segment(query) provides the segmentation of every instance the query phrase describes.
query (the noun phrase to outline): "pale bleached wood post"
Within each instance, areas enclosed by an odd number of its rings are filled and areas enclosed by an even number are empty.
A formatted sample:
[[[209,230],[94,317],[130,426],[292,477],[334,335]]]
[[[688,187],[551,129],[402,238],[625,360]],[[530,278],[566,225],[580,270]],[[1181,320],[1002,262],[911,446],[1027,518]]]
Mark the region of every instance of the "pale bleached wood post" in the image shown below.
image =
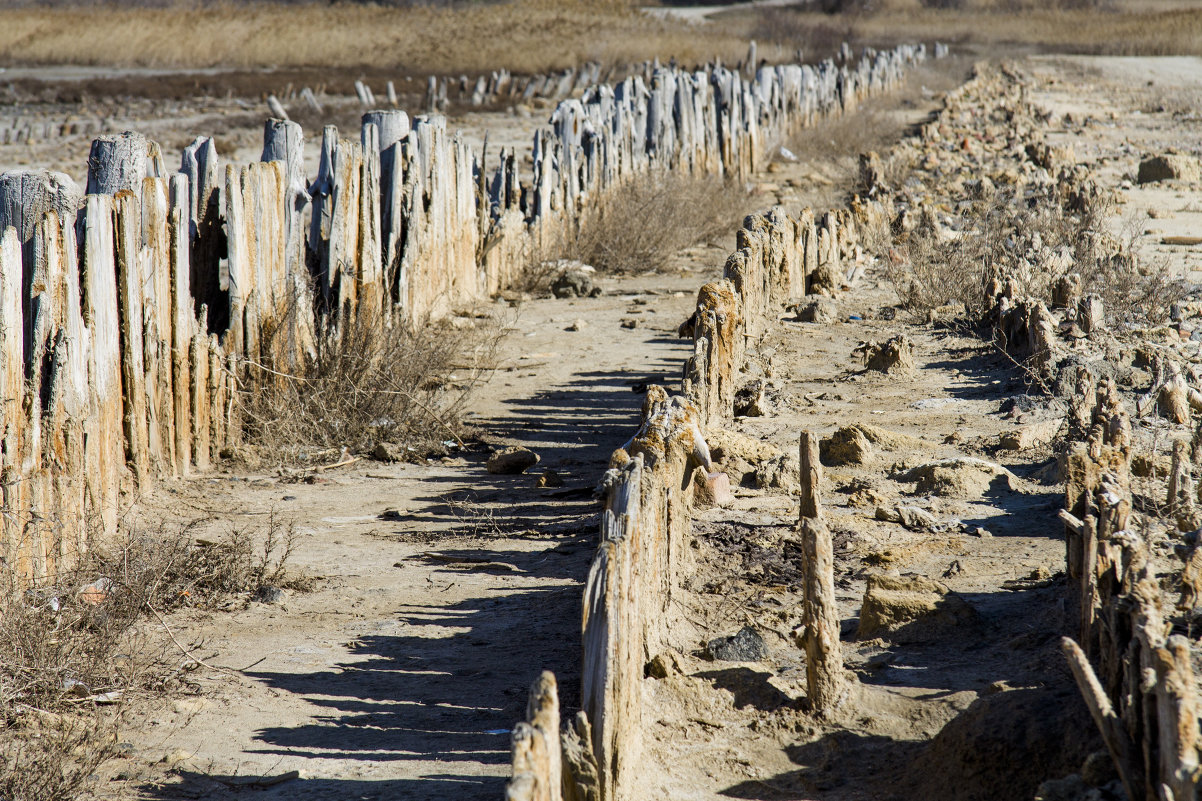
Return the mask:
[[[116,259],[123,403],[126,455],[139,486],[145,486],[150,477],[143,334],[143,301],[138,259],[140,248],[140,201],[132,192],[122,191],[116,195]]]
[[[171,208],[169,214],[169,248],[171,331],[171,373],[174,426],[175,461],[174,468],[177,476],[185,476],[190,472],[192,464],[193,442],[191,394],[192,389],[190,347],[196,327],[189,284],[190,280],[189,193],[187,174],[177,173],[171,180]]]
[[[25,396],[22,298],[23,264],[19,232],[15,227],[7,226],[0,230],[0,446],[0,494],[6,514],[0,517],[0,554],[11,564],[16,564],[16,547],[28,512],[21,454],[25,435],[25,417],[22,413]]]
[[[847,685],[839,640],[840,628],[833,576],[833,546],[830,533],[822,518],[819,496],[821,476],[818,440],[811,432],[803,431],[800,438],[801,501],[799,530],[804,557],[803,566],[803,610],[800,643],[805,649],[808,692],[812,711],[822,714],[835,708],[846,697]]]
[[[85,454],[87,498],[90,510],[98,514],[106,533],[116,532],[120,468],[124,458],[123,443],[121,334],[118,314],[118,301],[113,198],[105,195],[89,195],[85,206],[83,255],[85,284],[83,317],[90,334],[91,345],[88,356],[90,392]]]

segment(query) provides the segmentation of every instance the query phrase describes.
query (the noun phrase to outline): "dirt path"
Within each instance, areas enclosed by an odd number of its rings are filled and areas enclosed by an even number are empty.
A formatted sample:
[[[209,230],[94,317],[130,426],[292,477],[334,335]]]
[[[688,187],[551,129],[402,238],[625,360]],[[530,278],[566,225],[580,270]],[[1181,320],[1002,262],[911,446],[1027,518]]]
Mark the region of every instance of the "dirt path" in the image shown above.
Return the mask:
[[[524,711],[525,689],[542,668],[554,669],[567,689],[578,684],[580,586],[592,554],[597,508],[592,492],[610,454],[636,427],[642,396],[634,385],[674,380],[686,348],[673,332],[694,301],[688,290],[702,281],[690,273],[622,282],[604,281],[605,297],[574,300],[542,300],[521,305],[500,357],[500,368],[474,407],[489,442],[526,445],[543,458],[528,475],[488,475],[482,450],[427,466],[363,463],[326,474],[318,485],[286,483],[267,474],[213,479],[187,502],[241,525],[253,525],[273,510],[282,519],[297,521],[302,537],[292,563],[322,578],[316,593],[287,593],[279,603],[255,603],[239,613],[187,620],[176,634],[203,639],[215,662],[246,669],[244,677],[209,676],[208,693],[154,719],[134,740],[148,762],[178,749],[190,755],[178,769],[184,780],[151,796],[220,798],[245,777],[268,777],[299,769],[303,778],[262,793],[264,798],[499,798],[508,769],[508,730]],[[535,481],[545,467],[564,478],[560,489],[535,489]],[[564,331],[578,317],[589,321],[581,332]],[[634,330],[619,326],[622,318],[641,320]]]

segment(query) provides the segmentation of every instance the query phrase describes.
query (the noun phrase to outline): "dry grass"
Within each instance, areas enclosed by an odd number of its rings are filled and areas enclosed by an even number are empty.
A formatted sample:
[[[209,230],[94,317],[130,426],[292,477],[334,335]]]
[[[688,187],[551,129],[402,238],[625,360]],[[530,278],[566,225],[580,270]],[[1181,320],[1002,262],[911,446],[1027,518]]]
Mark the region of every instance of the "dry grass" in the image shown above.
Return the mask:
[[[390,7],[372,4],[182,3],[170,8],[138,8],[126,3],[95,6],[15,9],[0,12],[0,63],[115,65],[170,67],[391,67],[423,73],[481,72],[505,67],[515,72],[540,72],[574,66],[590,58],[606,64],[634,62],[658,56],[694,64],[718,55],[731,62],[746,53],[746,40],[719,27],[692,30],[676,22],[653,20],[623,2],[572,0],[514,0],[510,2],[444,7]]]
[[[578,259],[602,271],[624,273],[662,269],[671,255],[684,248],[722,237],[736,228],[746,210],[748,194],[742,186],[715,178],[699,178],[658,170],[636,178],[619,188],[583,215],[578,234],[562,256],[571,259]]]
[[[1202,10],[1179,3],[1140,3],[1135,0],[965,0],[944,3],[931,0],[824,0],[837,14],[793,7],[735,10],[705,26],[649,17],[625,0],[512,0],[508,2],[414,5],[380,3],[214,2],[167,0],[156,4],[65,2],[0,9],[0,64],[61,64],[168,67],[395,69],[415,73],[478,73],[504,67],[519,73],[546,72],[593,60],[608,64],[633,63],[656,57],[694,64],[718,57],[731,64],[745,56],[749,37],[760,42],[759,56],[773,61],[790,60],[800,48],[808,59],[829,56],[843,40],[883,46],[902,41],[942,41],[997,46],[1034,46],[1055,51],[1102,54],[1202,54]]]
[[[382,442],[409,448],[414,457],[441,450],[441,442],[459,439],[464,432],[460,415],[469,396],[492,364],[502,328],[489,317],[456,317],[423,323],[412,329],[364,314],[319,336],[315,356],[296,374],[269,373],[256,378],[239,393],[248,440],[265,459],[304,465],[330,450],[367,453]]]
[[[896,42],[941,40],[945,42],[991,46],[1031,46],[1050,51],[1105,55],[1202,55],[1202,9],[1183,3],[1147,3],[1136,0],[1054,0],[957,0],[953,2],[910,0],[879,0],[850,3],[846,13],[832,15],[793,6],[769,11],[773,24],[756,26],[765,40],[780,43],[787,41],[816,42],[818,56],[825,54],[830,36],[844,33],[849,41],[885,46]],[[759,12],[737,11],[731,15],[738,20]]]
[[[104,763],[117,755],[117,736],[132,704],[187,690],[192,684],[188,676],[199,664],[166,627],[161,614],[183,606],[211,608],[234,601],[243,603],[264,585],[296,586],[284,569],[292,547],[291,530],[272,519],[265,532],[238,530],[212,541],[196,540],[192,526],[166,533],[130,531],[120,543],[88,552],[75,567],[27,587],[10,578],[0,596],[0,797],[8,801],[55,801],[79,798]]]
[[[1087,204],[1050,191],[1018,200],[1010,193],[1001,191],[992,197],[975,202],[971,211],[964,215],[965,230],[956,235],[947,235],[925,217],[906,238],[903,249],[906,257],[900,264],[888,259],[891,280],[905,308],[920,315],[949,304],[962,306],[975,321],[986,312],[993,299],[986,297],[985,287],[994,277],[1017,282],[1020,295],[1050,302],[1055,283],[1070,271],[1080,274],[1084,292],[1099,294],[1110,322],[1155,323],[1165,319],[1172,304],[1186,295],[1186,284],[1172,277],[1167,264],[1143,261],[1132,251],[1131,238],[1117,239],[1105,231],[1113,209],[1108,197],[1100,194]]]

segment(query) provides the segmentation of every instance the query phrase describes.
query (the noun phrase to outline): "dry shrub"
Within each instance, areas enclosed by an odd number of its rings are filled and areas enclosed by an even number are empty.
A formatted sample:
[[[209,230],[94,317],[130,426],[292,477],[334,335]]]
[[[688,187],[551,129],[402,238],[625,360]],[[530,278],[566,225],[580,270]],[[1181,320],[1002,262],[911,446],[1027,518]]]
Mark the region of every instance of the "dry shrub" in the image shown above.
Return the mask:
[[[174,693],[188,686],[188,673],[199,665],[168,632],[160,614],[182,606],[213,608],[240,594],[242,603],[265,584],[298,588],[302,582],[285,574],[293,540],[291,529],[272,518],[264,531],[238,530],[212,540],[195,539],[195,526],[184,526],[169,532],[128,530],[121,542],[86,552],[75,566],[26,586],[9,574],[0,595],[0,797],[8,801],[52,801],[78,798],[102,764],[117,755],[117,735],[131,701]]]
[[[278,461],[305,463],[331,450],[345,448],[352,453],[365,453],[381,443],[398,443],[418,455],[440,450],[440,442],[461,438],[463,425],[460,416],[469,395],[492,364],[502,328],[488,317],[454,317],[411,326],[385,322],[379,314],[361,313],[318,336],[315,353],[296,373],[256,372],[239,393],[248,442]]]
[[[637,272],[661,269],[669,257],[681,249],[721,237],[732,231],[742,219],[747,201],[747,191],[740,185],[713,177],[701,178],[664,171],[656,171],[635,178],[610,193],[583,214],[577,235],[567,248],[564,258],[578,259],[605,272]]]
[[[1021,199],[1003,191],[973,203],[970,212],[962,216],[963,231],[945,233],[927,211],[905,238],[903,253],[887,261],[891,282],[906,309],[921,314],[949,304],[960,305],[976,320],[989,310],[985,289],[994,277],[1018,283],[1019,295],[1049,301],[1058,280],[1072,271],[1081,275],[1083,291],[1101,296],[1107,317],[1113,322],[1155,322],[1166,316],[1172,303],[1186,295],[1185,283],[1172,277],[1165,262],[1142,263],[1131,247],[1131,238],[1118,239],[1106,231],[1113,204],[1109,196],[1101,192],[1086,199],[1047,187]]]

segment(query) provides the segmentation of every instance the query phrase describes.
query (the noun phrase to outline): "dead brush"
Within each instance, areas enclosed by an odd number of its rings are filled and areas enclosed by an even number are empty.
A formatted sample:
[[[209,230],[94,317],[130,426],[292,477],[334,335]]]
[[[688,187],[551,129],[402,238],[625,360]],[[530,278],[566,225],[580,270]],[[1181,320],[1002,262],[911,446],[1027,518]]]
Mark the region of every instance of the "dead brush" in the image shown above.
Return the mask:
[[[746,210],[747,192],[741,185],[716,178],[702,178],[665,171],[656,171],[635,178],[607,194],[584,212],[575,239],[567,244],[562,258],[577,259],[606,272],[627,273],[661,269],[671,256],[681,249],[725,236],[737,226]]]
[[[243,604],[264,584],[302,589],[306,580],[285,570],[295,540],[291,527],[272,517],[264,530],[242,529],[206,541],[195,536],[198,524],[180,526],[169,531],[140,530],[130,525],[121,541],[97,547],[81,555],[73,566],[28,584],[9,574],[0,591],[0,797],[8,801],[78,799],[103,763],[117,755],[116,740],[131,705],[194,689],[188,674],[203,664],[169,629],[162,614],[183,606],[218,608],[233,599]]]
[[[983,198],[977,197],[950,227],[939,224],[931,211],[922,211],[913,229],[899,234],[900,247],[886,263],[887,273],[904,308],[920,316],[950,304],[962,306],[971,319],[981,319],[991,302],[984,291],[992,278],[1017,283],[1019,295],[1050,302],[1055,283],[1072,271],[1081,275],[1083,292],[1099,294],[1111,322],[1155,322],[1167,315],[1170,305],[1187,294],[1186,284],[1172,277],[1166,263],[1140,261],[1129,238],[1112,236],[1107,229],[1112,206],[1108,197],[1100,194],[1083,203],[1080,196],[1066,197],[1050,189],[1022,199],[1002,190]]]
[[[502,328],[493,318],[471,317],[431,321],[411,327],[383,320],[380,314],[360,314],[318,335],[314,354],[294,373],[251,365],[250,377],[240,389],[239,399],[248,441],[261,451],[287,463],[303,463],[324,452],[344,448],[353,453],[367,452],[381,442],[400,443],[419,453],[441,450],[441,441],[460,439],[463,427],[460,415],[470,394],[494,362]]]

